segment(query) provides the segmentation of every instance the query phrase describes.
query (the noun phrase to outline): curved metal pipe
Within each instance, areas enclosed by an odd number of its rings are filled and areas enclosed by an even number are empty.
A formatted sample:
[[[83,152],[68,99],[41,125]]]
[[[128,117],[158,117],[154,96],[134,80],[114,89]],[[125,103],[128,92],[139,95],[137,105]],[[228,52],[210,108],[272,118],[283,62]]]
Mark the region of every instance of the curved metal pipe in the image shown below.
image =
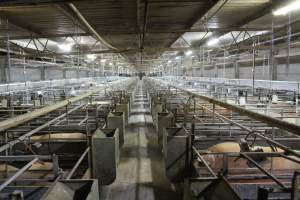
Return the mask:
[[[104,44],[108,47],[115,50],[119,50],[118,49],[114,47],[105,41],[97,32],[88,22],[85,18],[76,7],[73,3],[68,3],[69,8],[72,10],[83,24],[96,38],[98,40]]]

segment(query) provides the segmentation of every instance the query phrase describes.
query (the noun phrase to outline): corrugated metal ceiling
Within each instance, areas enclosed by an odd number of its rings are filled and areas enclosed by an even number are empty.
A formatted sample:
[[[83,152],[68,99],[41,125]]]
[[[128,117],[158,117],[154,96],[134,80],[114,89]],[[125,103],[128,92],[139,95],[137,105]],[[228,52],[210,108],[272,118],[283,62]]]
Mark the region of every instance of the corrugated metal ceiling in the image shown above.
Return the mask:
[[[269,24],[272,16],[262,12],[267,8],[272,5],[273,1],[269,0],[219,0],[147,0],[129,0],[125,1],[119,0],[86,0],[82,1],[78,0],[73,2],[76,7],[82,15],[95,30],[101,36],[110,44],[120,50],[129,49],[137,49],[136,52],[123,54],[133,62],[137,59],[141,59],[140,53],[142,50],[144,58],[155,58],[162,54],[165,48],[169,47],[183,34],[183,39],[192,45],[199,45],[199,40],[203,39],[204,32],[186,33],[185,35],[183,31],[191,28],[198,29],[200,28],[209,30],[215,28],[236,28],[247,24],[247,27],[256,28],[264,28],[263,24]],[[10,36],[27,36],[31,34],[45,35],[54,34],[52,35],[67,34],[74,35],[83,33],[90,34],[86,28],[81,24],[74,14],[68,10],[66,2],[55,4],[43,0],[43,4],[33,5],[11,6],[1,7],[0,1],[0,15],[2,20],[7,19],[11,24],[8,31],[4,24],[0,24],[0,37],[5,38],[8,32]],[[285,18],[279,18],[275,25],[285,24],[287,22]],[[212,16],[204,15],[215,9]],[[96,49],[100,46],[94,45],[90,45],[91,49]],[[227,31],[220,31],[220,36]],[[144,39],[140,36],[145,32]],[[91,39],[90,44],[96,42]],[[138,50],[142,45],[143,49]],[[215,7],[220,5],[220,9]],[[59,37],[54,39],[59,41]],[[218,32],[213,30],[214,33]]]

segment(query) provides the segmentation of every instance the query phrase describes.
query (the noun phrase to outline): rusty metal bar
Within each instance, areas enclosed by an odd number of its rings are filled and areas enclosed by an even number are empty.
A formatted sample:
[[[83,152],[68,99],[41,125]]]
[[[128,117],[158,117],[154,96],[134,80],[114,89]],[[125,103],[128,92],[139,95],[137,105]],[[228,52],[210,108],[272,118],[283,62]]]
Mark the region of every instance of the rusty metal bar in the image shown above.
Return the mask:
[[[72,177],[74,173],[77,169],[81,163],[88,153],[90,149],[90,147],[88,147],[81,156],[76,163],[66,178],[66,180],[72,179],[70,178]]]

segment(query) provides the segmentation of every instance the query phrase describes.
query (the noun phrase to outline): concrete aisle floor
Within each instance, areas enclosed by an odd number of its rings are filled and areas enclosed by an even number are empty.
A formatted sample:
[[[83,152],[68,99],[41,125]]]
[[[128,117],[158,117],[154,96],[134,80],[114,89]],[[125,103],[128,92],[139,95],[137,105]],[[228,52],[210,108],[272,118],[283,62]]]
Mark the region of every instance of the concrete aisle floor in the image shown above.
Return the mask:
[[[147,100],[145,91],[143,91],[142,82],[139,81],[136,93],[134,97],[129,120],[129,125],[126,130],[125,139],[125,144],[121,150],[120,161],[117,172],[117,178],[113,184],[100,188],[100,199],[103,200],[156,200],[165,200],[169,199],[176,200],[182,199],[180,193],[174,191],[173,188],[167,179],[164,172],[164,165],[161,153],[159,151],[157,145],[157,134],[156,134],[149,108],[149,103]]]

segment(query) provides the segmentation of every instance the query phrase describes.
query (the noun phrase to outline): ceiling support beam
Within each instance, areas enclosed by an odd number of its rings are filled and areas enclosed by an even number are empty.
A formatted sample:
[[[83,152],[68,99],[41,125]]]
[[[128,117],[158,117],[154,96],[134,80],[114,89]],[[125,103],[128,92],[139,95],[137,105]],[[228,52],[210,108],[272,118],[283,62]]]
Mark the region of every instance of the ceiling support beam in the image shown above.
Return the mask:
[[[136,24],[138,32],[139,33],[140,33],[142,29],[141,24],[141,20],[140,22],[141,17],[140,12],[140,0],[136,0]],[[141,41],[141,36],[140,34],[139,41],[139,47],[140,49]]]
[[[236,23],[231,25],[230,27],[238,28],[251,22],[272,12],[272,8],[273,9],[283,4],[283,1],[270,1],[268,4],[254,14],[246,18],[241,20]],[[193,44],[196,46],[200,46],[202,45],[212,38],[214,38],[219,37],[228,33],[232,31],[224,31],[222,32],[214,32],[211,36],[207,37],[201,41],[197,42],[199,43]]]
[[[178,34],[178,33],[182,34],[190,32],[212,32],[217,31],[215,32],[234,31],[269,31],[271,30],[271,26],[270,28],[264,27],[266,28],[236,28],[232,27],[234,28],[204,28],[190,29],[172,30],[164,30],[148,29],[144,32],[146,33],[153,34]],[[133,34],[131,35],[136,35],[140,34],[140,32],[132,31],[115,31],[111,32],[103,32],[99,33],[103,36],[106,35],[128,35]]]
[[[140,52],[140,48],[134,48],[130,49],[122,49],[116,50],[110,49],[94,51],[84,51],[80,52],[81,55],[94,54],[127,54]],[[78,52],[55,53],[39,52],[37,55],[36,51],[32,51],[34,52],[26,52],[27,54],[18,55],[16,54],[12,55],[12,57],[38,57],[65,56],[78,55]],[[175,51],[181,51],[181,52],[190,50],[195,51],[199,51],[199,47],[180,47],[178,48],[146,48],[145,47],[144,52],[151,51],[149,52],[158,51],[170,52]],[[239,45],[239,47],[233,46],[226,50],[230,51],[247,50],[252,50],[253,48],[252,46],[246,45]],[[257,45],[255,50],[267,50],[271,47],[268,45]],[[296,43],[291,43],[291,48],[298,48],[300,47],[300,43],[298,42],[294,42]],[[279,44],[274,47],[276,49],[285,48],[287,44]],[[207,48],[207,50],[220,50],[220,48],[218,47],[209,47],[211,48]]]
[[[210,10],[219,2],[222,0],[211,0],[211,2],[210,0],[208,4],[204,9],[198,10],[200,11],[196,13],[198,14],[192,18],[188,24],[187,23],[186,29],[190,29],[198,20],[203,18],[203,16],[205,16],[209,11]],[[176,40],[171,41],[168,46],[171,46],[175,41],[176,43],[177,39],[181,36],[179,35],[180,36],[175,39]]]
[[[12,36],[11,35],[10,40],[14,40],[31,39],[38,39],[43,38],[47,39],[58,38],[73,37],[80,36],[90,36],[90,34],[86,33],[65,33],[61,34],[46,34],[32,35],[16,36]],[[0,37],[0,40],[2,40],[6,38],[7,37]]]

